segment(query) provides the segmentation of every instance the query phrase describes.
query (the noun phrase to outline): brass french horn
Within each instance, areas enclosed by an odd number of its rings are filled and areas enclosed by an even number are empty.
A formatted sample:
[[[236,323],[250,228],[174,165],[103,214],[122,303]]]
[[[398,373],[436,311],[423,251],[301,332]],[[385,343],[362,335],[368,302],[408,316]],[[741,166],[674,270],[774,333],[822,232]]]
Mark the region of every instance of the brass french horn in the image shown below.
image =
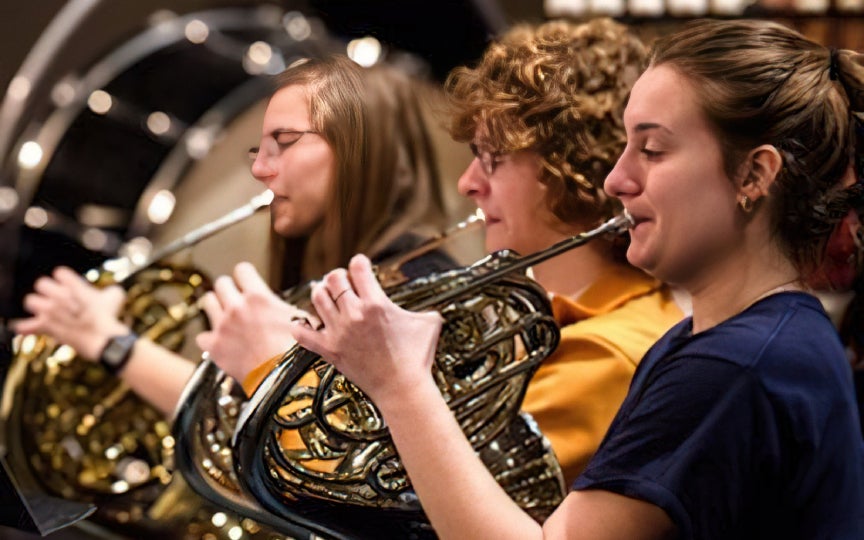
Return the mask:
[[[290,349],[247,401],[235,382],[210,361],[203,361],[184,392],[174,423],[178,470],[202,496],[282,531],[304,530],[329,538],[432,538],[436,536],[422,510],[379,412],[363,393],[317,355],[296,346]],[[559,336],[546,292],[523,272],[529,267],[606,234],[618,234],[630,227],[630,217],[623,213],[596,228],[523,258],[510,251],[497,252],[468,267],[387,285],[384,290],[394,302],[410,310],[439,310],[444,320],[432,372],[441,392],[479,457],[512,499],[541,523],[564,498],[565,488],[560,467],[549,444],[530,417],[519,410],[527,384],[540,362],[556,348]]]
[[[174,448],[170,420],[132,392],[123,382],[107,373],[99,364],[79,359],[74,350],[42,334],[14,338],[13,361],[3,387],[3,438],[9,451],[9,461],[19,482],[32,491],[43,492],[69,500],[94,503],[98,508],[94,521],[137,535],[165,526],[148,519],[145,513],[174,479]],[[108,260],[99,269],[88,272],[86,277],[97,286],[120,284],[127,290],[122,318],[139,334],[176,352],[182,347],[190,324],[204,324],[197,302],[210,287],[210,279],[198,269],[164,262],[171,256],[269,206],[273,194],[266,190],[244,205],[155,251],[147,260],[137,262],[130,257]]]

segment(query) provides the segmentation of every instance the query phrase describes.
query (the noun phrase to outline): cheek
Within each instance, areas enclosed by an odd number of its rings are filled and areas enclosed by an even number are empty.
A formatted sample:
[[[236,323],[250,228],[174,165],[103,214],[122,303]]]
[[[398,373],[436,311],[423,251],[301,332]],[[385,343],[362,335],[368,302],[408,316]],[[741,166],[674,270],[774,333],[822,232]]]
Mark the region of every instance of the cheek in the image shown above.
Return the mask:
[[[315,201],[326,199],[330,191],[330,187],[333,183],[333,178],[335,174],[335,170],[332,153],[323,151],[308,152],[294,162],[289,176],[294,184],[297,191],[303,194],[304,198]]]
[[[693,188],[681,191],[667,201],[669,218],[664,224],[665,237],[668,241],[668,253],[672,259],[671,263],[689,267],[706,264],[734,248],[737,239],[735,231],[736,211],[730,191],[731,187],[720,184],[703,183],[699,185],[694,182]],[[715,180],[726,182],[725,176]]]
[[[327,211],[329,200],[329,187],[323,182],[316,186],[308,195],[306,203],[308,204],[308,208],[306,209],[310,215],[310,219],[314,221],[319,221],[323,219]]]
[[[527,181],[511,194],[511,206],[515,207],[515,212],[519,212],[525,220],[532,221],[538,221],[542,219],[546,221],[545,217],[550,213],[546,201],[547,187],[537,180]]]
[[[706,160],[692,159],[686,161],[680,160],[663,168],[657,168],[652,176],[652,181],[648,182],[646,190],[650,190],[652,198],[658,206],[662,207],[662,211],[679,219],[699,221],[703,219],[713,219],[720,212],[725,210],[729,197],[734,197],[731,181],[725,177],[719,165],[706,167],[705,162],[713,161],[706,156]]]

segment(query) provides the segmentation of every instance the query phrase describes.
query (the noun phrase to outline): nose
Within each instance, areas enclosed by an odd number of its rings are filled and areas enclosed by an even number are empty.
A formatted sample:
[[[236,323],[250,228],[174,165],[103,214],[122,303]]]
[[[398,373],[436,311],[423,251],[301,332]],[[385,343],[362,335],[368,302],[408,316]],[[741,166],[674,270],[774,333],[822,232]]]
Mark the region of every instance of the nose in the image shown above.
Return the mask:
[[[604,182],[604,190],[609,196],[621,199],[623,197],[635,195],[641,191],[641,185],[637,178],[637,172],[634,165],[630,163],[630,158],[626,149],[607,176]]]
[[[272,164],[272,160],[268,158],[265,153],[259,151],[251,165],[252,175],[258,180],[265,183],[270,179],[276,175],[276,169]]]
[[[483,195],[488,191],[488,180],[487,176],[483,170],[478,158],[474,158],[460,177],[457,184],[457,188],[460,195],[471,198]]]

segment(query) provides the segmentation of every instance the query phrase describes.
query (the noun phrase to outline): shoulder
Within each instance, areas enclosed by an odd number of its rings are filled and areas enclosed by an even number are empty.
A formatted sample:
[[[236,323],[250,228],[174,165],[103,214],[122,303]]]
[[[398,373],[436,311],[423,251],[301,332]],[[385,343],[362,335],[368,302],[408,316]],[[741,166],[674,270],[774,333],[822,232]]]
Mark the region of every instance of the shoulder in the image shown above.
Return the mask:
[[[703,401],[710,409],[712,400],[732,406],[726,399],[733,395],[738,402],[751,404],[741,413],[762,415],[780,422],[804,436],[833,416],[848,417],[854,400],[850,369],[835,329],[816,298],[804,293],[783,293],[768,298],[721,325],[691,337],[679,336],[661,341],[662,346],[653,349],[645,366],[648,372],[637,376],[639,383],[653,388],[645,391],[652,394],[674,387],[676,392],[664,393],[663,399],[653,395],[648,400],[654,403],[669,402],[670,406],[685,406],[690,400]]]
[[[655,335],[655,341],[674,325],[680,321],[684,315],[681,309],[675,302],[668,287],[658,283],[653,287],[638,294],[624,299],[611,310],[592,316],[565,327],[572,328],[574,332],[590,333],[595,332],[606,333],[611,329],[623,329],[640,332],[646,329],[650,329],[651,333]]]
[[[692,378],[717,377],[723,372],[727,376],[746,374],[747,384],[755,384],[768,393],[782,392],[784,388],[799,388],[819,385],[821,380],[833,386],[843,386],[848,366],[836,330],[815,297],[802,293],[781,293],[767,298],[719,325],[694,335],[689,335],[689,325],[679,326],[659,341],[649,354],[646,369],[651,371],[642,375],[646,383],[658,378],[678,377],[685,381]]]
[[[817,299],[809,294],[794,292],[773,295],[755,304],[740,314],[710,329],[696,335],[682,352],[692,356],[699,356],[723,360],[754,369],[773,366],[774,362],[781,360],[787,369],[791,363],[810,363],[810,359],[843,354],[836,330]]]

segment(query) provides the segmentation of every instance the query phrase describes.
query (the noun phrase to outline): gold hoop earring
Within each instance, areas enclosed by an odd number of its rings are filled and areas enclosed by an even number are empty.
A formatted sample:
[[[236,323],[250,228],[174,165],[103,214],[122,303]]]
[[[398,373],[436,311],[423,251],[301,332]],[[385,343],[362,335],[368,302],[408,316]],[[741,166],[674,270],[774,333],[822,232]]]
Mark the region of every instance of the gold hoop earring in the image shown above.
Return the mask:
[[[739,205],[745,213],[750,213],[753,209],[753,201],[747,196],[745,194],[739,202]]]

